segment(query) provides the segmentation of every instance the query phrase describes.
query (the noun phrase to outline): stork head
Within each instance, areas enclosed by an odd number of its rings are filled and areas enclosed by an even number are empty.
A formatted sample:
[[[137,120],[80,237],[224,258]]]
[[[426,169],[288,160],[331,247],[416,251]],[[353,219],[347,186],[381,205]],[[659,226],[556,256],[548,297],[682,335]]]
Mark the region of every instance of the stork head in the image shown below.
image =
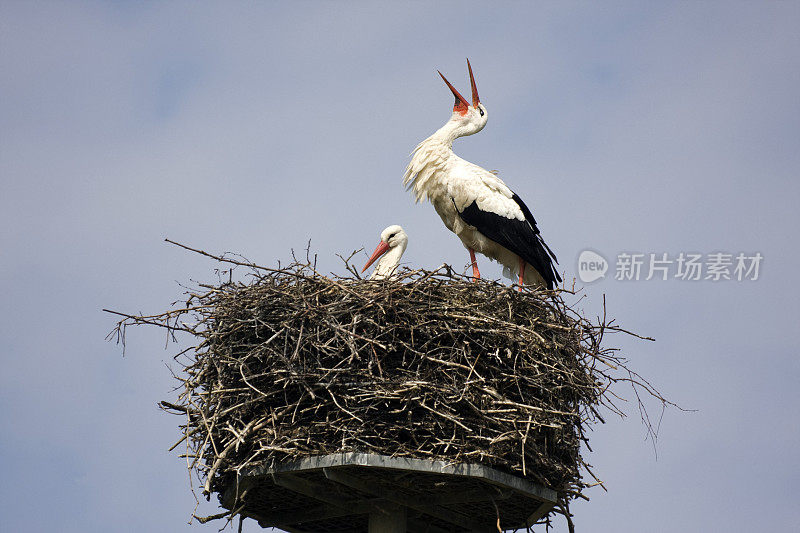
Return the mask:
[[[472,69],[468,58],[467,62],[470,78],[472,97],[472,103],[468,102],[444,76],[440,71],[439,74],[450,89],[455,98],[453,110],[453,114],[450,120],[456,127],[458,132],[458,136],[464,136],[473,134],[482,130],[488,119],[488,114],[484,105],[480,103],[479,97]]]
[[[380,235],[380,242],[366,264],[363,266],[362,273],[371,265],[388,251],[399,247],[401,256],[407,246],[408,238],[402,227],[398,225],[391,225],[384,229]]]

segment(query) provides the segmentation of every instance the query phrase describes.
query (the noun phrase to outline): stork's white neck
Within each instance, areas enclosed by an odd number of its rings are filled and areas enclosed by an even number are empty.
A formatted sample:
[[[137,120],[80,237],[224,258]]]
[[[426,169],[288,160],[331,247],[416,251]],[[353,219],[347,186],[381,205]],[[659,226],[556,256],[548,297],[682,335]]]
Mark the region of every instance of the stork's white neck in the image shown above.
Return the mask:
[[[403,184],[412,188],[417,202],[429,198],[433,201],[437,198],[444,197],[446,186],[442,179],[452,166],[458,164],[463,161],[452,150],[453,141],[457,138],[475,133],[481,129],[482,125],[473,122],[457,113],[453,113],[451,119],[417,146],[403,176]]]
[[[457,138],[464,136],[470,135],[474,133],[468,124],[456,119],[455,116],[423,142],[434,141],[444,144],[448,149],[452,149],[453,141]]]
[[[392,247],[380,258],[370,278],[371,279],[386,279],[394,274],[408,243],[402,240],[398,245]]]

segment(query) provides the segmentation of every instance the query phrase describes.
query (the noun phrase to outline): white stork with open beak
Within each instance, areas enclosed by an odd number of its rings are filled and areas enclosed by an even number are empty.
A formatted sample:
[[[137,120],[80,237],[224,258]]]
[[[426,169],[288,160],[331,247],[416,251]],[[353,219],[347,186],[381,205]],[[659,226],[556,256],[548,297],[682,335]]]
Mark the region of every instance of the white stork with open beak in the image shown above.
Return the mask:
[[[474,278],[481,278],[475,255],[476,251],[504,265],[504,270],[517,276],[519,285],[528,284],[552,289],[561,279],[555,268],[556,258],[542,238],[533,215],[523,201],[494,174],[457,156],[451,149],[456,138],[473,134],[483,130],[488,118],[486,108],[480,102],[471,66],[467,59],[472,91],[471,104],[438,72],[455,97],[453,114],[446,124],[416,147],[404,175],[403,183],[414,192],[416,203],[428,198],[448,229],[456,234],[469,251]]]
[[[362,270],[363,272],[378,259],[378,262],[369,279],[372,280],[380,280],[393,277],[399,264],[401,258],[407,246],[408,238],[402,227],[398,225],[391,225],[383,230],[380,235],[380,242]]]

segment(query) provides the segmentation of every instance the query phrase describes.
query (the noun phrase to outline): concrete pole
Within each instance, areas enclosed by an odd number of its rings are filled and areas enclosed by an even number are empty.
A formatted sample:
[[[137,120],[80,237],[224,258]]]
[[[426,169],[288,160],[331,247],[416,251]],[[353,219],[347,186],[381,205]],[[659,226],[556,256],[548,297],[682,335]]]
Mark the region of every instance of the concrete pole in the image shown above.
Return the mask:
[[[407,511],[405,507],[397,507],[399,508],[376,510],[369,514],[369,520],[368,533],[407,533]]]

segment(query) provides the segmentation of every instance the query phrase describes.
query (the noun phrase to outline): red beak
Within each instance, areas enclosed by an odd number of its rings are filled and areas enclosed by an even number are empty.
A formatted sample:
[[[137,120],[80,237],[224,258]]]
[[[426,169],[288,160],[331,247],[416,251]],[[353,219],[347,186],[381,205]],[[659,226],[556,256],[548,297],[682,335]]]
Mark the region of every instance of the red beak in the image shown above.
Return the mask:
[[[381,241],[378,245],[370,258],[361,271],[363,272],[371,265],[380,257],[389,250],[389,243]]]
[[[477,109],[480,102],[478,93],[474,77],[469,60],[467,59],[468,68],[470,76],[471,87],[472,95],[473,106]]]
[[[437,71],[445,82],[452,92],[455,98],[454,109],[453,107],[454,112],[458,112],[462,115],[466,113],[469,106],[469,104],[467,101],[453,86],[444,76],[440,71]]]

